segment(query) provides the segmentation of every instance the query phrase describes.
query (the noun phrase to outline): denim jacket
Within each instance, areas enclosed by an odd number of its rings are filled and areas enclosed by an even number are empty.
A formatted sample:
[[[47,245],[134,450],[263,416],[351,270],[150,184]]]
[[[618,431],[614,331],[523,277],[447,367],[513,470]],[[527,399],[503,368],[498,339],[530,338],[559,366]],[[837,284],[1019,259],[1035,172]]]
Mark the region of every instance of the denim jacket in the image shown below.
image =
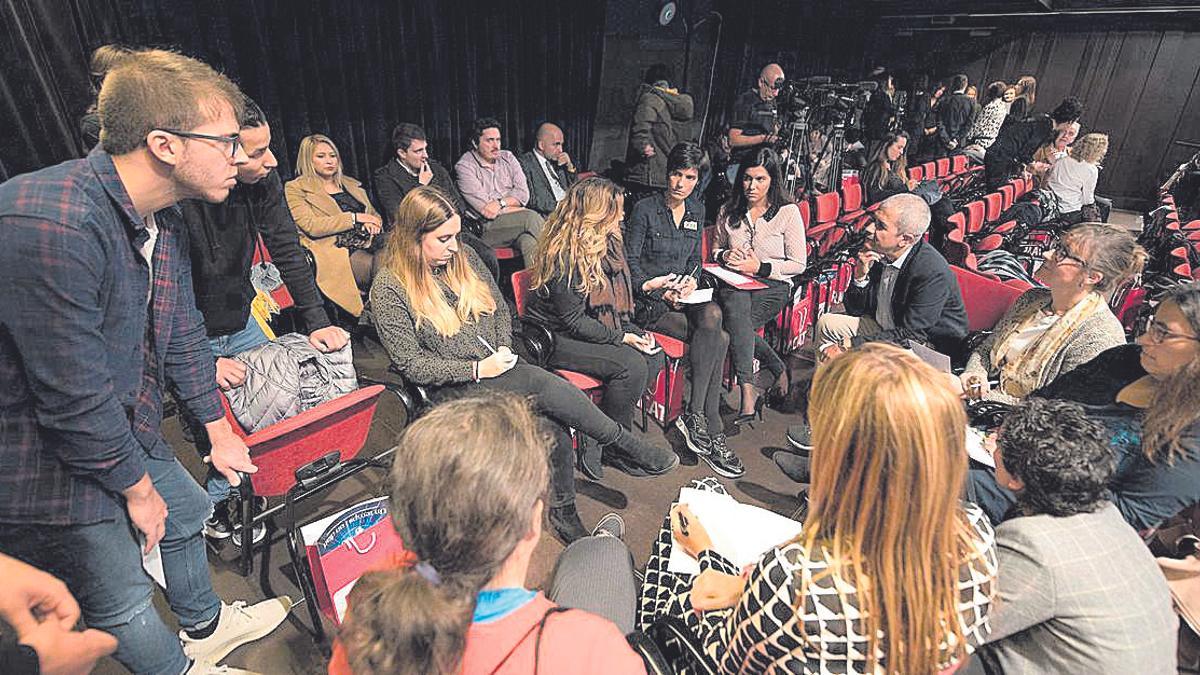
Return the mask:
[[[698,276],[701,263],[701,242],[704,220],[702,208],[690,201],[685,201],[685,212],[680,226],[676,228],[663,194],[656,194],[640,200],[633,208],[627,222],[624,243],[635,299],[650,297],[657,299],[661,296],[661,290],[648,294],[641,290],[644,282],[655,277],[671,273]]]

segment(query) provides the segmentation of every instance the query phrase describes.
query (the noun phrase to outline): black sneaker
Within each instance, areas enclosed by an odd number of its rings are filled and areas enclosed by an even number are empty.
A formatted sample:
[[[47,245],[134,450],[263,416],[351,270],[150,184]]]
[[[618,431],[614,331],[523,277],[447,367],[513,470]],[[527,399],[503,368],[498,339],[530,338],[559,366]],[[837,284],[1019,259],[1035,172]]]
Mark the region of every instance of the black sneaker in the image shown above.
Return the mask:
[[[806,422],[801,424],[791,425],[788,427],[786,435],[788,443],[794,448],[804,454],[811,452],[812,446],[811,428]]]
[[[204,535],[209,539],[215,541],[221,541],[230,537],[232,533],[232,527],[229,519],[228,500],[215,505],[212,514],[204,523]]]
[[[710,454],[712,441],[707,430],[706,418],[702,414],[684,411],[675,421],[675,425],[682,435],[689,449],[698,456],[706,456]]]
[[[578,438],[579,446],[577,452],[577,467],[586,477],[594,481],[599,481],[603,479],[603,468],[602,464],[603,454],[601,445],[590,437],[579,433]]]
[[[795,482],[800,483],[808,483],[810,478],[810,461],[808,457],[782,452],[776,452],[772,458],[781,471],[789,478]]]
[[[711,453],[701,457],[715,473],[728,478],[738,478],[745,474],[745,468],[742,462],[727,444],[727,440],[724,434],[717,434],[711,437]]]
[[[623,541],[625,534],[625,524],[621,516],[614,512],[609,512],[600,519],[592,531],[592,536],[609,536]]]

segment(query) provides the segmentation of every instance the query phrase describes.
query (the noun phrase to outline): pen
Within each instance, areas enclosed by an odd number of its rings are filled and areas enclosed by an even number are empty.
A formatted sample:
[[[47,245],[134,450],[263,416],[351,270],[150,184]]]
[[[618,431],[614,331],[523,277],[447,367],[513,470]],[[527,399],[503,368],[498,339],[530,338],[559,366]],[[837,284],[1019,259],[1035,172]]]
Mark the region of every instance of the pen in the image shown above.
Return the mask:
[[[685,536],[689,536],[688,527],[688,520],[684,514],[679,510],[678,514],[680,525],[680,529],[681,533]]]
[[[481,336],[477,336],[477,338],[490,353],[496,354],[496,350],[492,348],[490,344]]]

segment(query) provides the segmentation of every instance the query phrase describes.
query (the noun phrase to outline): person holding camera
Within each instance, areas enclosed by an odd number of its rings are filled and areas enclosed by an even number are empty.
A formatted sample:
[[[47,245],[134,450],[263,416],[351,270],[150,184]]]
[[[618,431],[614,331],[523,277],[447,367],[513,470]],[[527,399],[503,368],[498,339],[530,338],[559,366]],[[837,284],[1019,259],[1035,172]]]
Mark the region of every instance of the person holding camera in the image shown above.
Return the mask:
[[[732,156],[727,175],[732,183],[741,162],[750,157],[759,149],[773,147],[778,140],[779,118],[776,99],[783,86],[785,75],[781,66],[772,62],[763,68],[754,87],[742,93],[735,102],[728,138]]]

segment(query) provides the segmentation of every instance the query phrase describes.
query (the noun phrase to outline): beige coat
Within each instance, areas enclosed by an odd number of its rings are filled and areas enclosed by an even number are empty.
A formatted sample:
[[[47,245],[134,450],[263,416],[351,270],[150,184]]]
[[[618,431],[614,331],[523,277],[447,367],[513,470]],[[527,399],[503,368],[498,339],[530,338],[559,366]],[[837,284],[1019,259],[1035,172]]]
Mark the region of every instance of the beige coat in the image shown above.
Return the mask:
[[[292,215],[299,229],[301,243],[313,253],[317,265],[316,281],[323,294],[354,316],[359,316],[363,309],[362,297],[355,282],[347,249],[336,246],[336,234],[353,228],[353,215],[341,210],[333,197],[326,192],[320,179],[313,176],[301,176],[285,184],[285,196]],[[368,213],[378,216],[360,182],[345,176],[342,183],[349,194],[365,205]]]

